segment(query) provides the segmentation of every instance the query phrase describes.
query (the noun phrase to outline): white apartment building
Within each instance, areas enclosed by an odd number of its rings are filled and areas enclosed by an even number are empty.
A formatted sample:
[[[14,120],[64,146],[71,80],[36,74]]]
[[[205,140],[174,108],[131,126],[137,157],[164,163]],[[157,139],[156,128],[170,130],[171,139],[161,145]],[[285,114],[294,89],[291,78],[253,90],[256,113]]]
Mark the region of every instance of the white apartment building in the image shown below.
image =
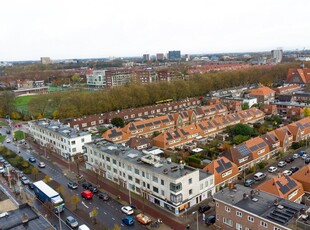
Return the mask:
[[[87,85],[88,85],[99,88],[105,88],[106,86],[106,78],[105,74],[106,70],[94,70],[92,74],[86,75],[87,79]]]
[[[91,134],[87,132],[80,131],[63,124],[58,121],[51,120],[45,119],[40,119],[42,120],[28,121],[29,126],[29,130],[34,139],[42,146],[49,148],[64,157],[71,157],[78,153],[83,153],[83,147],[85,143],[91,142]]]
[[[186,209],[195,205],[208,198],[211,198],[215,191],[214,186],[214,175],[195,168],[190,167],[182,163],[178,164],[171,162],[171,160],[162,158],[158,155],[145,151],[143,152],[126,147],[121,144],[115,144],[103,139],[101,139],[84,145],[85,153],[87,157],[86,168],[94,171],[104,177],[120,185],[121,187],[126,188],[131,192],[137,193],[149,201],[159,206],[168,210],[176,215],[182,214]]]

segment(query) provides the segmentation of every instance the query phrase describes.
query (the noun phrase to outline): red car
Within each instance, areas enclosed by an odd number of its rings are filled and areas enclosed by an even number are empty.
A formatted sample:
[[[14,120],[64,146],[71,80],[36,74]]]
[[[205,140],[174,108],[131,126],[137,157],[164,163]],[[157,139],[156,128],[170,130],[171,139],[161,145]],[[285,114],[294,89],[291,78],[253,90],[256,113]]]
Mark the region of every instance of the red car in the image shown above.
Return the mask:
[[[81,192],[81,196],[86,199],[92,199],[93,195],[93,193],[89,190],[85,190]]]

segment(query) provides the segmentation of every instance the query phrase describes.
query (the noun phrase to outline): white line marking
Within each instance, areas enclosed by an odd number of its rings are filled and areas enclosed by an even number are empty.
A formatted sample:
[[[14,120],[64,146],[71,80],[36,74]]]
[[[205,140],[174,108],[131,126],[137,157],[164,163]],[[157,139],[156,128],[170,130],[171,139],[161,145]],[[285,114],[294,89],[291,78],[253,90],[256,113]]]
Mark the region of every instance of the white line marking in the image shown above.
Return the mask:
[[[85,204],[82,200],[82,204],[87,208],[90,208]]]
[[[115,218],[111,217],[113,218],[111,219],[115,221]]]

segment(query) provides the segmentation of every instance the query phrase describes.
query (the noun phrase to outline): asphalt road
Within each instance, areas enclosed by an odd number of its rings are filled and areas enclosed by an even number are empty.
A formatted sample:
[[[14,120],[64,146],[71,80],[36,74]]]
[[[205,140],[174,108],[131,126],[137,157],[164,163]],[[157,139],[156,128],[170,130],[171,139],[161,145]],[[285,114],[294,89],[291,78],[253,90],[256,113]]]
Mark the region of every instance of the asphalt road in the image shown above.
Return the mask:
[[[112,199],[108,201],[102,201],[95,195],[92,200],[86,200],[82,198],[78,206],[79,210],[84,210],[87,214],[95,208],[96,208],[98,212],[97,221],[103,224],[109,228],[113,228],[116,223],[123,229],[132,229],[132,227],[124,225],[121,221],[122,218],[127,216],[121,212],[121,204]],[[25,144],[16,144],[16,142],[11,141],[10,143],[6,143],[6,141],[2,144],[9,149],[17,153],[21,156],[26,160],[31,156],[35,157],[37,160],[37,162],[32,164],[37,167],[38,162],[43,161],[47,167],[43,168],[39,168],[43,173],[50,176],[53,180],[57,182],[61,185],[68,190],[71,195],[75,195],[76,194],[80,196],[80,194],[83,190],[81,186],[76,190],[72,190],[67,187],[68,179],[63,173],[61,169],[60,169],[51,162],[40,156],[36,155],[29,150],[25,148]],[[69,210],[67,208],[60,216],[63,220],[70,215],[74,217],[78,220],[79,224],[87,223]],[[146,227],[140,224],[136,220],[135,224],[134,229],[146,229]],[[59,226],[59,222],[57,217],[52,216],[52,220],[54,225]],[[40,201],[34,202],[35,206],[38,210],[42,210]],[[12,137],[6,134],[4,130],[0,129],[1,134],[9,136],[7,137],[12,140]],[[26,186],[24,190],[33,195],[33,192],[27,188]],[[65,224],[62,224],[64,230],[66,229]]]

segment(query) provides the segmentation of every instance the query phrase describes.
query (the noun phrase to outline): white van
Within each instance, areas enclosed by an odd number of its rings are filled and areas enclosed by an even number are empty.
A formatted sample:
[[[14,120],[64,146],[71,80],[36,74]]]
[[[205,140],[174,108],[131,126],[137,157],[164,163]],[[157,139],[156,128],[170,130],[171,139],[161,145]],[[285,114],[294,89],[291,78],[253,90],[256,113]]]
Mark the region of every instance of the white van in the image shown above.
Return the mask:
[[[81,224],[78,228],[78,230],[90,230],[89,226],[88,228],[84,223],[82,226]]]
[[[254,174],[254,180],[258,181],[266,177],[266,174],[261,172],[257,172],[259,173]]]

